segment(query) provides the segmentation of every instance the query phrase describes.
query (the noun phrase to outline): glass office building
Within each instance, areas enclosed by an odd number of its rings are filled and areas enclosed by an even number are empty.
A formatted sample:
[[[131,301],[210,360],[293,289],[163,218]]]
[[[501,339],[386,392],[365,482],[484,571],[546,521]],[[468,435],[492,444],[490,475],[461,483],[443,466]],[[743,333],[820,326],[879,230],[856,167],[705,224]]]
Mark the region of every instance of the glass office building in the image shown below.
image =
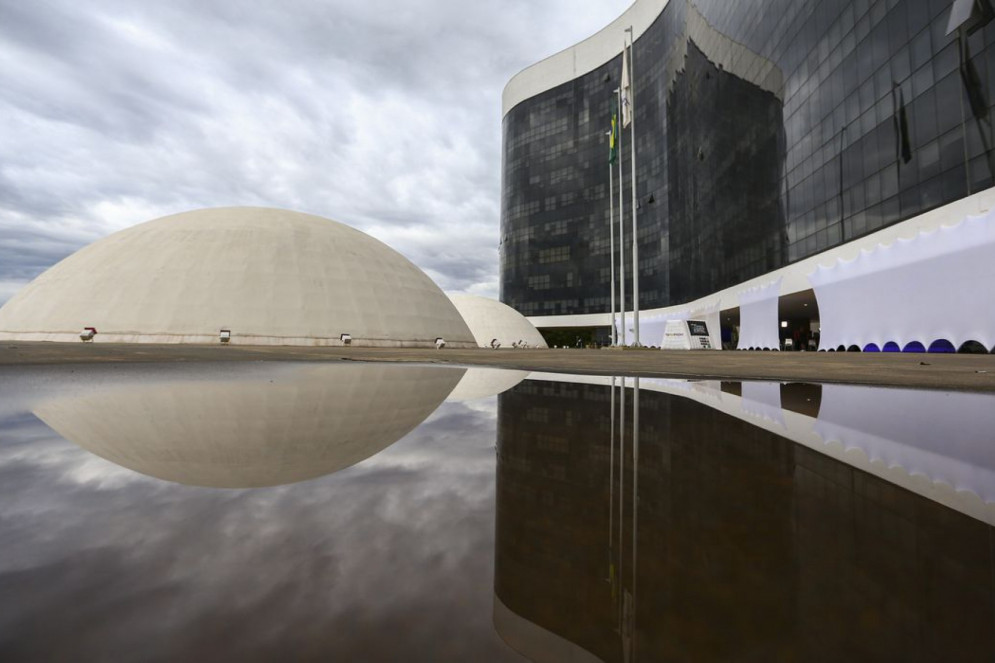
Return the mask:
[[[621,19],[572,53],[578,73],[562,75],[562,54],[529,68],[513,79],[505,93],[501,227],[501,300],[529,317],[608,313],[610,309],[609,190],[608,137],[611,100],[620,80],[623,28],[635,22],[634,62],[640,309],[677,306],[779,269],[993,186],[992,102],[995,85],[995,27],[987,1],[908,0],[638,0]],[[622,144],[626,261],[631,259],[630,133],[625,130]],[[618,197],[619,173],[615,166],[614,185]],[[605,56],[580,51],[605,50]],[[630,288],[625,307],[632,310]]]

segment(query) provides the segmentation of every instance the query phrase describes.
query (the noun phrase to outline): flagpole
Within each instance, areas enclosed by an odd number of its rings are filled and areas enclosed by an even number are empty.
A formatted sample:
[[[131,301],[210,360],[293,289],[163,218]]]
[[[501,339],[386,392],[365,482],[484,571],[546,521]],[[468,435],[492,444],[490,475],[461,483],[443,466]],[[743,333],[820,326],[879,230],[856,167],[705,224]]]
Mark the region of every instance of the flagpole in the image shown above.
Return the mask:
[[[615,289],[615,260],[614,237],[614,208],[613,163],[609,158],[609,176],[610,184],[609,207],[610,215],[609,226],[611,271],[610,282],[611,326],[611,345],[616,347],[617,343],[616,310]],[[610,144],[613,139],[615,130],[613,123],[612,131],[608,132]]]
[[[624,184],[622,166],[622,139],[623,133],[620,127],[618,134],[618,150],[617,155],[619,174],[619,196],[618,200],[619,208],[619,264],[620,284],[619,291],[620,295],[619,302],[621,334],[621,345],[626,346],[625,284],[624,251],[624,200],[623,196]],[[616,92],[618,96],[618,102],[619,112],[622,113],[622,105],[621,88],[617,88]]]
[[[630,40],[629,65],[629,89],[631,144],[632,234],[632,276],[634,335],[634,346],[640,346],[639,303],[639,277],[638,270],[639,266],[638,251],[637,218],[636,148],[635,115],[634,56],[634,36],[633,29],[631,26],[624,31],[629,33]]]

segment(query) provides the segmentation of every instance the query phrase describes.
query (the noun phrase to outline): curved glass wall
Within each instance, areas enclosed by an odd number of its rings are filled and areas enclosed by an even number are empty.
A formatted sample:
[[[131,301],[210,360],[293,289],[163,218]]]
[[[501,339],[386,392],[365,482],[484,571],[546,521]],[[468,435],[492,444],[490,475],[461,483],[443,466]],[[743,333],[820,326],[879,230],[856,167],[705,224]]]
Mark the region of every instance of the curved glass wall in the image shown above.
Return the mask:
[[[730,3],[722,0],[673,0],[635,44],[638,226],[642,309],[676,305],[760,275],[993,185],[991,108],[995,83],[995,21],[964,35],[946,34],[951,10],[950,0],[772,0]],[[519,103],[505,115],[501,243],[501,299],[526,315],[557,315],[607,312],[610,299],[608,146],[609,102],[619,82],[620,56],[591,72]],[[626,214],[625,251],[631,246],[630,133],[624,132],[622,148]]]

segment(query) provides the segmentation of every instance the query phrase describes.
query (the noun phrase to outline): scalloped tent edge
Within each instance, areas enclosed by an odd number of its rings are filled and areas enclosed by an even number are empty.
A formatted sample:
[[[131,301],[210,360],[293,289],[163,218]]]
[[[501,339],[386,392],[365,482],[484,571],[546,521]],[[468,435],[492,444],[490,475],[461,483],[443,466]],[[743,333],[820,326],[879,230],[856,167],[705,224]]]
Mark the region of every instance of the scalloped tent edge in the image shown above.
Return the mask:
[[[995,212],[989,211],[985,214],[961,218],[958,222],[879,244],[872,250],[863,250],[852,260],[837,259],[831,266],[820,265],[807,276],[814,290],[820,311],[820,349],[874,345],[887,353],[894,342],[903,351],[924,351],[941,340],[958,349],[973,340],[987,348],[995,348],[995,290],[977,285],[995,282]]]

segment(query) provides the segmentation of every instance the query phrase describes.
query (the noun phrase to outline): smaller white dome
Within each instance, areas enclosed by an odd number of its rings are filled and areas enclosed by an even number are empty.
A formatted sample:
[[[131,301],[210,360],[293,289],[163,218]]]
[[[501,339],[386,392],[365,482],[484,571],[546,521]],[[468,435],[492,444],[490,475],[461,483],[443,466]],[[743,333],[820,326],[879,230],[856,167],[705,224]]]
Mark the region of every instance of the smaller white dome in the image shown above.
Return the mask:
[[[502,347],[509,348],[516,344],[531,348],[548,348],[547,344],[537,329],[521,314],[512,308],[496,300],[475,295],[447,293],[469,328],[479,347],[490,347],[495,339]]]

